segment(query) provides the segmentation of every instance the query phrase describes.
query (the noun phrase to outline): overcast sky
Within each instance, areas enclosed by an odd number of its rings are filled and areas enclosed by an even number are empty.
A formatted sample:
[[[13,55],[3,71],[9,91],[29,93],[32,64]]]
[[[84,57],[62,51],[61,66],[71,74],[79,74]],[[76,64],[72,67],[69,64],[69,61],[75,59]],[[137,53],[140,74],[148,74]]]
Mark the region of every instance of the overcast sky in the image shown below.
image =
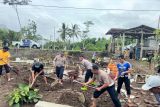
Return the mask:
[[[22,26],[25,26],[28,22],[29,18],[33,20],[37,23],[38,27],[38,33],[44,35],[44,37],[49,39],[51,34],[52,36],[54,31],[53,29],[55,25],[56,31],[60,28],[62,22],[63,23],[64,22],[70,26],[72,24],[76,24],[80,25],[82,31],[84,27],[83,23],[88,20],[90,20],[94,22],[94,24],[91,28],[90,35],[92,37],[106,37],[105,34],[110,28],[129,28],[137,26],[143,24],[156,28],[158,24],[158,18],[160,15],[160,11],[148,12],[121,11],[101,10],[86,10],[68,9],[49,7],[45,7],[25,6],[18,6],[18,9]],[[160,0],[31,0],[33,1],[29,4],[40,5],[58,6],[85,8],[101,8],[112,9],[110,8],[117,9],[147,9],[160,10]],[[0,26],[4,26],[10,29],[18,31],[20,29],[19,26],[15,10],[11,6],[5,5],[1,3],[0,6]],[[58,38],[58,33],[56,33],[56,34]]]

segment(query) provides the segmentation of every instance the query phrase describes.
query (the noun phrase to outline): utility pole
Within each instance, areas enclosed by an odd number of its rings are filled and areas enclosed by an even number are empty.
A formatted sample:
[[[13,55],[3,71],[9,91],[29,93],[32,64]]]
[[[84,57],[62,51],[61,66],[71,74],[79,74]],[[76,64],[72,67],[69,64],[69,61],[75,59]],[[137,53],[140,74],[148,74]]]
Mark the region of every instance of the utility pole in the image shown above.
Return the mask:
[[[54,36],[53,34],[54,38],[54,42],[53,40],[54,46],[54,48],[53,48],[55,51],[55,41],[56,43],[55,38],[55,25],[54,27]]]
[[[160,17],[159,15],[158,24],[158,28],[159,30],[160,22]]]
[[[13,6],[13,9],[14,7],[17,15],[17,17],[20,29],[20,31],[22,27],[19,15],[18,8],[17,9],[18,5],[26,5],[30,4],[28,3],[32,1],[28,0],[3,0],[3,3],[6,4]]]
[[[159,47],[159,37],[158,39],[159,34],[156,34],[156,38],[157,46],[156,53],[158,53]],[[157,29],[158,31],[156,32],[159,32],[160,28],[159,29],[160,25],[160,17],[159,15],[158,21],[158,25]]]

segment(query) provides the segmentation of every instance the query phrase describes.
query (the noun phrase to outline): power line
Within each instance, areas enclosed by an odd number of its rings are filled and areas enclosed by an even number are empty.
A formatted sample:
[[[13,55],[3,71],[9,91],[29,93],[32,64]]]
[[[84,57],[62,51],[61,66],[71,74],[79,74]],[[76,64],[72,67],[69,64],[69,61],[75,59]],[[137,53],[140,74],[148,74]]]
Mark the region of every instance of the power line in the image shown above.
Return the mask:
[[[71,7],[63,6],[57,6],[53,5],[55,6],[51,5],[41,5],[29,4],[29,6],[39,7],[43,7],[50,8],[50,7],[57,8],[67,9],[71,9],[84,10],[97,10],[104,11],[105,10],[110,11],[108,10],[117,11],[160,11],[160,9],[151,9],[153,10],[145,9],[124,9],[116,8],[118,9],[114,8],[83,8],[77,7],[73,7],[69,6]]]
[[[153,12],[160,11],[160,9],[129,9],[115,8],[93,8],[87,7],[83,8],[79,7],[65,6],[61,6],[51,5],[39,5],[33,4],[29,4],[26,6],[40,7],[51,8],[55,8],[68,9],[83,10],[90,10],[105,11],[111,11],[109,10],[114,11],[130,11],[141,12],[145,11],[149,12]],[[4,3],[2,2],[0,2],[0,3]]]
[[[21,30],[22,28],[22,27],[19,15],[17,7],[17,5],[15,5],[15,8],[18,20],[20,28]]]

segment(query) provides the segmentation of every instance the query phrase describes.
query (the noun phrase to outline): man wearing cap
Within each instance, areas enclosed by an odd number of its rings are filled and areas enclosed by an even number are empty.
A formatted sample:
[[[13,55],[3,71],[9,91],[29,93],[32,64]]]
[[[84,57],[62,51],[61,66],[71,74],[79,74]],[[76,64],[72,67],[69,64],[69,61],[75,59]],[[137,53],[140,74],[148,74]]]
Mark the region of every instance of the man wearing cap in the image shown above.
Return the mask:
[[[82,84],[86,86],[87,86],[87,85],[96,80],[97,80],[98,83],[99,81],[99,85],[96,89],[93,94],[92,105],[91,107],[96,107],[96,99],[102,94],[106,91],[108,91],[109,94],[115,106],[116,107],[121,107],[120,101],[119,101],[117,93],[115,90],[115,86],[114,81],[109,75],[109,74],[102,70],[99,70],[99,67],[97,65],[93,64],[92,69],[93,74],[93,78],[87,82]]]
[[[55,68],[56,66],[56,74],[58,79],[58,83],[63,84],[62,82],[64,70],[66,62],[66,58],[63,53],[58,54],[54,59],[54,63],[53,61]]]
[[[35,62],[32,66],[32,71],[31,69],[32,73],[31,71],[32,75],[31,73],[32,77],[32,84],[34,80],[37,76],[42,75],[44,79],[44,81],[47,85],[47,79],[44,73],[44,65],[41,63],[40,63],[38,59],[36,60],[35,61]]]
[[[130,74],[132,69],[131,68],[131,64],[129,62],[125,61],[124,57],[125,56],[121,55],[119,57],[119,63],[117,64],[118,72],[118,84],[117,91],[119,95],[120,93],[120,91],[122,87],[123,83],[125,83],[125,87],[127,92],[128,98],[128,102],[131,103],[130,97],[131,93],[130,83],[129,74]]]
[[[145,83],[142,87],[143,90],[148,90],[153,93],[156,98],[157,101],[160,106],[160,76],[156,75],[153,76],[150,76],[146,81],[146,85]]]
[[[0,77],[2,74],[2,68],[4,67],[6,71],[7,75],[7,78],[9,82],[11,80],[10,75],[9,63],[9,59],[11,56],[8,50],[9,50],[9,48],[5,46],[5,48],[4,46],[2,50],[0,50]]]

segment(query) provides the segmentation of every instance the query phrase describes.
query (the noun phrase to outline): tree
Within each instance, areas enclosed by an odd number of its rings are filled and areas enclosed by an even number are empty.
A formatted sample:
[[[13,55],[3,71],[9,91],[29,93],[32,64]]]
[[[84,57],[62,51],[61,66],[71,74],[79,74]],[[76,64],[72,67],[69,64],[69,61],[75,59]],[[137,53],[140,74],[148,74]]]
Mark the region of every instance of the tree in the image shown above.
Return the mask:
[[[60,36],[63,42],[64,41],[65,42],[67,38],[68,32],[68,26],[64,23],[62,23],[62,27],[57,31],[60,33]]]
[[[25,38],[30,39],[36,41],[43,39],[42,38],[42,36],[37,34],[37,25],[35,21],[31,20],[30,19],[28,25],[23,27],[21,30],[22,36],[23,34]]]
[[[88,34],[90,30],[89,29],[91,25],[93,25],[95,24],[91,21],[87,21],[85,22],[84,23],[84,24],[86,27],[81,36],[82,40],[86,41],[85,40],[87,37],[88,39]],[[83,49],[85,47],[83,43]]]
[[[11,41],[16,41],[20,40],[21,36],[22,35],[18,32],[12,31],[14,30],[4,29],[0,29],[0,40],[3,40],[1,41],[6,42],[10,44],[13,42]]]
[[[68,29],[69,29],[67,25],[64,23],[62,23],[62,27],[57,31],[60,33],[60,36],[63,42],[66,44],[66,42],[68,34]],[[66,50],[66,46],[65,44],[65,48]]]
[[[86,25],[86,30],[85,30],[87,34],[89,31],[89,29],[91,25],[93,25],[95,24],[91,21],[88,21],[84,22],[85,27]]]
[[[69,34],[70,38],[73,38],[73,43],[74,41],[75,36],[77,39],[80,34],[80,29],[78,25],[76,24],[74,24],[74,26],[73,24],[71,28],[69,28]]]

